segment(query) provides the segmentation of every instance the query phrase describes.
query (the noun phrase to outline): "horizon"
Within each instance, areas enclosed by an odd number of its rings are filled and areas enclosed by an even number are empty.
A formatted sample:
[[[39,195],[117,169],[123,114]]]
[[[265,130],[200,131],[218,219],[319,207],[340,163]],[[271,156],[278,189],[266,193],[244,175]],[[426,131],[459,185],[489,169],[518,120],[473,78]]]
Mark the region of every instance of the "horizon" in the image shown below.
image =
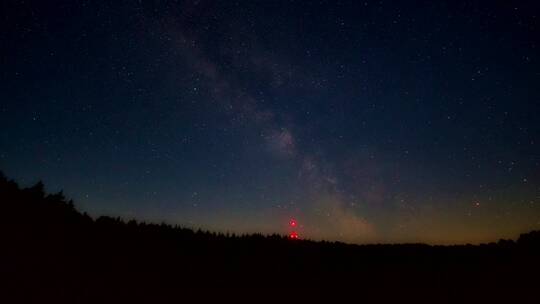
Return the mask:
[[[182,223],[167,222],[166,220],[152,219],[145,220],[145,219],[131,217],[125,217],[113,214],[92,214],[80,208],[75,200],[73,200],[74,206],[76,211],[82,214],[86,214],[91,217],[94,221],[101,217],[107,217],[120,220],[125,223],[132,221],[142,224],[150,224],[159,225],[164,224],[171,227],[176,227],[184,229],[189,229],[195,232],[200,231],[225,235],[235,235],[239,237],[245,235],[261,235],[265,236],[278,235],[282,237],[291,238],[287,232],[279,231],[236,231],[215,229],[210,227],[192,226],[188,224]],[[494,240],[487,240],[475,242],[462,242],[458,241],[454,242],[434,243],[422,241],[415,241],[393,242],[388,240],[385,242],[372,242],[360,243],[348,242],[345,240],[319,239],[315,238],[306,238],[298,236],[294,237],[295,240],[301,240],[317,242],[339,242],[350,245],[400,245],[417,244],[433,246],[454,246],[477,245],[484,245],[492,243],[496,243],[501,240],[505,241],[509,240],[516,241],[520,235],[530,232],[531,231],[523,231],[510,238],[501,238]],[[298,223],[296,219],[289,219],[288,224],[288,232],[302,229],[302,225]],[[72,200],[63,189],[56,191],[48,191],[46,182],[44,185],[45,195],[55,194],[60,192],[65,195],[66,200]],[[20,184],[16,181],[7,177],[7,181],[13,181],[22,189],[28,188],[34,186],[36,182],[26,186]],[[290,224],[294,221],[294,225]],[[41,179],[39,182],[43,182]]]
[[[376,243],[477,244],[517,238],[520,233],[540,229],[540,37],[540,5],[532,0],[515,3],[471,3],[467,1],[421,1],[415,4],[381,1],[343,2],[263,1],[227,2],[166,0],[120,3],[66,1],[56,5],[35,1],[7,3],[2,13],[0,95],[0,170],[24,187],[42,179],[48,192],[63,191],[74,200],[77,208],[93,216],[106,215],[219,231],[289,234],[288,221],[296,219],[300,238],[361,244]]]

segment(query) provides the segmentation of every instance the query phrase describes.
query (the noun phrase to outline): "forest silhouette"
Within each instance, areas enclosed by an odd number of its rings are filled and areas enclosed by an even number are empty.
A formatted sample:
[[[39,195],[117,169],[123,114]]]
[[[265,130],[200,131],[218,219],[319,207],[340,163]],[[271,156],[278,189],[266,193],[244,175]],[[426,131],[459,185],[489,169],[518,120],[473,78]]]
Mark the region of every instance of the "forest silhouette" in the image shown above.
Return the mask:
[[[357,302],[474,302],[534,302],[540,299],[537,295],[540,269],[540,231],[525,233],[516,240],[501,240],[495,243],[476,245],[433,246],[424,244],[358,245],[322,241],[292,240],[280,235],[233,235],[193,230],[171,225],[146,223],[105,216],[94,218],[77,210],[72,200],[67,200],[62,193],[46,194],[43,182],[24,189],[0,173],[0,189],[2,245],[1,255],[4,303],[126,303],[179,302],[198,303],[207,301],[231,299],[253,303],[274,299],[288,303],[297,298],[302,303],[312,300],[339,302],[337,298],[346,297]]]

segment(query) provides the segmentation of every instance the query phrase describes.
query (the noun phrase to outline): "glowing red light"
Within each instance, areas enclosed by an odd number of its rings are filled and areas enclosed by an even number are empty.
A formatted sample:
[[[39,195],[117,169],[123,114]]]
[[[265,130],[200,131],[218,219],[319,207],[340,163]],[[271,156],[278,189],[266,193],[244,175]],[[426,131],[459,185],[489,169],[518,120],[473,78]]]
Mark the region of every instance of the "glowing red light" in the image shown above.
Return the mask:
[[[289,238],[294,240],[299,239],[299,236],[297,232],[295,231],[297,226],[297,222],[296,220],[291,218],[289,222],[289,226],[291,227],[289,231],[290,231]]]

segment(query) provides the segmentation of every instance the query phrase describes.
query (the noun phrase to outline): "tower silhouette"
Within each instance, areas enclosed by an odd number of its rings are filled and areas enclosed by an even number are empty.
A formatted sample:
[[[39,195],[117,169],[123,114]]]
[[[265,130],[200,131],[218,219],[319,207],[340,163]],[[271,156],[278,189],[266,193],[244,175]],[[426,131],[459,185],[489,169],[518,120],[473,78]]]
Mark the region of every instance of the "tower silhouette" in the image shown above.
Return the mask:
[[[291,233],[290,231],[289,238],[292,239],[299,239],[299,236],[297,232],[296,233],[297,221],[295,219],[291,219],[289,223],[290,229],[291,227]]]

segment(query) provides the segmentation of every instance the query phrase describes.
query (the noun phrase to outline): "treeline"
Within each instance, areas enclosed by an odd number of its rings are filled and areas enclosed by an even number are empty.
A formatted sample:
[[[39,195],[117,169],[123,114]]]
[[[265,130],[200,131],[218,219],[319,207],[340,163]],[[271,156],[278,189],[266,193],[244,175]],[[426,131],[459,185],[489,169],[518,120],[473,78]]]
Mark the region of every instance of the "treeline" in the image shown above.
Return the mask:
[[[356,295],[362,299],[370,298],[399,300],[413,296],[418,301],[430,299],[435,302],[458,301],[464,297],[495,302],[531,298],[538,282],[540,245],[540,231],[523,234],[516,240],[503,240],[485,245],[433,246],[422,244],[383,245],[352,245],[335,242],[317,242],[301,240],[292,240],[280,235],[233,235],[194,230],[171,225],[146,223],[104,216],[95,219],[75,209],[73,201],[66,199],[62,193],[47,194],[41,182],[23,189],[0,173],[0,194],[2,251],[0,258],[6,298],[10,296],[10,301],[45,303],[52,302],[148,302],[191,299],[199,297],[219,299],[226,294],[252,295],[254,300],[275,295],[300,296],[305,300],[318,297],[320,293]]]

